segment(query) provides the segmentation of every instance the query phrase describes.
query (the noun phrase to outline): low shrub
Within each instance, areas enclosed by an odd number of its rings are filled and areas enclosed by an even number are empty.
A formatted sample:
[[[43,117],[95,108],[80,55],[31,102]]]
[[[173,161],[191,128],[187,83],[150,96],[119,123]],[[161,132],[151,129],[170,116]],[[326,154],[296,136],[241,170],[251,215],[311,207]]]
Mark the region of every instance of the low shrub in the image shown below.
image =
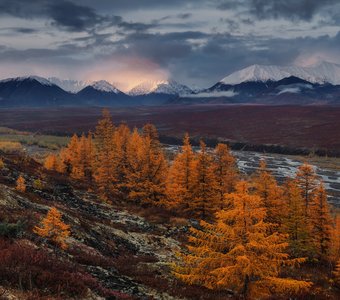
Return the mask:
[[[39,291],[40,295],[54,295],[61,298],[72,297],[78,298],[86,297],[89,289],[96,292],[100,295],[106,297],[115,297],[118,293],[104,288],[95,278],[85,272],[75,264],[69,261],[65,261],[48,252],[47,250],[39,249],[25,241],[21,240],[16,242],[12,242],[2,238],[0,241],[0,285],[7,286],[25,291]]]
[[[16,223],[9,223],[5,221],[6,222],[0,222],[0,237],[12,238],[16,238],[20,236],[23,233],[24,229],[24,223],[20,221],[19,221]]]

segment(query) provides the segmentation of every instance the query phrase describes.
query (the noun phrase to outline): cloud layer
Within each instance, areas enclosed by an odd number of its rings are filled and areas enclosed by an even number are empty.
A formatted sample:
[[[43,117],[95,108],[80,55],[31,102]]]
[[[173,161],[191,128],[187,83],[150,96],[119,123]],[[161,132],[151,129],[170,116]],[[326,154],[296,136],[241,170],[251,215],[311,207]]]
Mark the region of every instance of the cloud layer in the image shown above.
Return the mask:
[[[63,0],[59,1],[47,0],[0,0],[0,77],[34,74],[45,76],[57,76],[65,78],[88,79],[106,79],[119,84],[124,90],[146,79],[162,79],[169,77],[187,84],[207,87],[231,72],[251,64],[309,64],[322,59],[340,63],[340,35],[339,31],[340,3],[336,0],[194,0],[174,0],[170,1],[150,0],[105,0],[89,1]]]

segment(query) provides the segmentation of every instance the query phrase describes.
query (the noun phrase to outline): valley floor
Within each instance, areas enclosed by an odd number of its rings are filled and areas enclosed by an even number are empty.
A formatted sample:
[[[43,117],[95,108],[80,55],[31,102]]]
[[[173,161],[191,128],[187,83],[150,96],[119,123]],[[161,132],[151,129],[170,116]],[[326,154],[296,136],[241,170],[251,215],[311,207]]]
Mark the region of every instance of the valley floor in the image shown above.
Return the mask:
[[[131,127],[135,126],[142,127],[147,121],[156,125],[163,139],[180,141],[185,131],[189,132],[192,137],[209,139],[213,142],[217,140],[223,140],[231,142],[237,148],[250,150],[296,154],[306,154],[310,153],[325,154],[333,156],[340,156],[340,107],[322,106],[274,106],[252,105],[174,105],[170,106],[123,108],[112,108],[111,113],[116,124],[125,122]],[[96,123],[101,114],[101,108],[70,108],[21,109],[0,109],[0,126],[8,127],[26,131],[43,133],[60,134],[60,135],[86,132],[94,129]]]

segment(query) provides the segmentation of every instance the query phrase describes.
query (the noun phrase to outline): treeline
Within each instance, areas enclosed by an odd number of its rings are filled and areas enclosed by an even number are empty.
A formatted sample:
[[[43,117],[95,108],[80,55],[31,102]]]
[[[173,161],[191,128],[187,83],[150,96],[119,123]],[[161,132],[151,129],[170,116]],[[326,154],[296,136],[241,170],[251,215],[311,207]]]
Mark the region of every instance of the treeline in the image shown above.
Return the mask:
[[[180,255],[179,260],[173,267],[174,274],[186,283],[202,285],[211,289],[231,290],[235,295],[251,298],[262,298],[271,295],[288,295],[307,290],[313,283],[301,279],[293,279],[283,276],[283,272],[292,273],[294,268],[303,263],[335,267],[338,260],[338,268],[335,272],[339,277],[340,253],[340,221],[331,215],[324,186],[315,173],[313,167],[307,164],[300,166],[294,178],[288,178],[283,185],[279,185],[262,160],[258,171],[248,178],[240,174],[236,166],[236,161],[225,144],[218,144],[215,149],[209,151],[201,140],[199,152],[195,153],[190,144],[189,136],[185,135],[182,148],[172,161],[168,160],[160,144],[156,128],[149,123],[139,131],[135,129],[131,131],[126,125],[114,126],[108,111],[104,111],[103,117],[98,123],[95,132],[79,137],[74,134],[68,146],[57,155],[48,156],[45,163],[46,168],[69,174],[73,178],[86,180],[96,186],[101,197],[106,201],[131,201],[139,205],[154,206],[161,206],[177,214],[201,220],[199,225],[190,230],[188,246]]]

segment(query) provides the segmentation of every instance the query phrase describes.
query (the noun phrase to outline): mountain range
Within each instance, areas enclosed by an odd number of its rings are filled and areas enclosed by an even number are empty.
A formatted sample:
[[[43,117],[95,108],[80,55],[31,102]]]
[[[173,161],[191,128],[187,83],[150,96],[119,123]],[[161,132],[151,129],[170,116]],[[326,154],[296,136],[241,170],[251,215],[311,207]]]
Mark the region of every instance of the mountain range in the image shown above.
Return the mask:
[[[0,107],[27,106],[126,106],[149,105],[176,104],[219,103],[235,103],[280,104],[296,104],[300,105],[323,104],[340,105],[340,65],[325,62],[309,67],[264,65],[253,65],[228,75],[209,88],[195,91],[184,85],[172,80],[154,81],[143,82],[132,89],[127,93],[121,91],[109,82],[102,80],[93,82],[61,79],[53,77],[47,79],[36,76],[30,76],[4,79],[0,81]]]

